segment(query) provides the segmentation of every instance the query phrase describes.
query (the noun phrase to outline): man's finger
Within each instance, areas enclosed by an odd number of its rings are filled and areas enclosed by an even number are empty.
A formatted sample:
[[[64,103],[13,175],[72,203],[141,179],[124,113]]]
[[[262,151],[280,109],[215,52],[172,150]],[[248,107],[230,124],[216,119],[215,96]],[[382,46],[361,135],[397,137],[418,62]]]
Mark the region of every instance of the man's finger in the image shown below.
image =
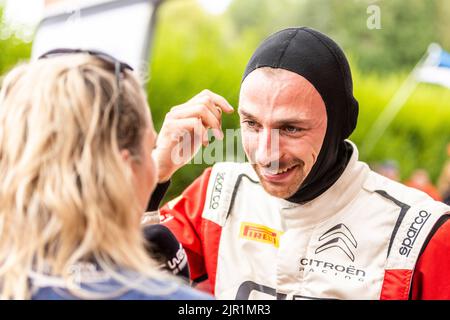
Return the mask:
[[[223,134],[221,130],[221,123],[207,106],[202,104],[200,105],[183,105],[176,108],[172,109],[171,113],[171,117],[174,119],[197,118],[201,120],[203,124],[206,128],[211,128],[214,135],[217,139],[222,140],[223,138]]]
[[[177,119],[171,123],[170,127],[172,132],[178,140],[180,138],[185,134],[188,133],[191,135],[190,139],[194,139],[196,136],[201,139],[203,145],[208,142],[207,134],[207,129],[202,123],[201,119],[193,117],[194,118],[185,118]],[[177,135],[181,135],[178,138]]]
[[[197,96],[194,100],[193,98],[191,102],[194,104],[202,104],[206,105],[209,109],[216,117],[220,122],[221,119],[222,109],[216,105],[214,101],[211,96],[207,95],[203,95],[201,96]]]
[[[201,96],[206,95],[210,97],[213,100],[214,104],[221,108],[224,112],[228,113],[232,113],[234,110],[230,103],[223,97],[209,90],[205,89],[198,95]]]

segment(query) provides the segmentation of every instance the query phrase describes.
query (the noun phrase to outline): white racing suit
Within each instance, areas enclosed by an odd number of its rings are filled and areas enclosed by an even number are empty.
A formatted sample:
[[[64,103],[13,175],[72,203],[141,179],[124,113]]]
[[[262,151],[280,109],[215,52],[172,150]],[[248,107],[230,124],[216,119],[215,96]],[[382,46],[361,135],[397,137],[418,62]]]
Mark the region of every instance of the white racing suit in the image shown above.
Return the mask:
[[[350,142],[354,150],[351,158],[341,177],[324,193],[308,203],[301,205],[271,196],[264,191],[253,168],[247,163],[219,163],[210,168],[178,197],[160,209],[161,221],[172,230],[187,251],[192,280],[197,281],[208,279],[211,291],[219,299],[417,299],[450,298],[450,225],[447,221],[450,208],[419,191],[390,180],[370,170],[365,163],[358,161],[357,147]]]

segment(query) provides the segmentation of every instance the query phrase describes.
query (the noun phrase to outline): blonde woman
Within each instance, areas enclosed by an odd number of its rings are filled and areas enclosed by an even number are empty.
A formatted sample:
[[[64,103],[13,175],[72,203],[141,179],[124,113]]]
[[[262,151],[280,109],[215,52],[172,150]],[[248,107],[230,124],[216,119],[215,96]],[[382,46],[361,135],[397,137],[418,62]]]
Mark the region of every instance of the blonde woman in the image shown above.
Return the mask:
[[[157,169],[151,155],[156,137],[145,95],[130,67],[101,52],[70,50],[59,50],[48,53],[43,59],[18,67],[9,73],[3,81],[0,98],[0,296],[4,299],[30,299],[98,298],[117,299],[200,299],[208,297],[176,282],[158,269],[158,263],[150,259],[146,251],[140,223],[142,213],[156,182]]]

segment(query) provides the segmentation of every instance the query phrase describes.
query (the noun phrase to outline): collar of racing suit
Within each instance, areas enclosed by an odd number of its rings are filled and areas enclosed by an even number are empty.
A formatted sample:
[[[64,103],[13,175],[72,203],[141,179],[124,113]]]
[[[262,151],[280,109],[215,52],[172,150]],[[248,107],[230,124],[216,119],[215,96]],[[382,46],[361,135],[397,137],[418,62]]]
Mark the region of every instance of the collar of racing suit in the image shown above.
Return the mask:
[[[370,169],[365,163],[358,161],[358,148],[350,141],[346,139],[346,142],[353,151],[347,165],[342,173],[335,183],[319,196],[312,200],[306,203],[300,204],[279,198],[274,198],[284,210],[282,215],[284,220],[292,227],[296,227],[290,224],[308,227],[324,221],[331,218],[345,206],[360,192],[363,187],[369,173]]]

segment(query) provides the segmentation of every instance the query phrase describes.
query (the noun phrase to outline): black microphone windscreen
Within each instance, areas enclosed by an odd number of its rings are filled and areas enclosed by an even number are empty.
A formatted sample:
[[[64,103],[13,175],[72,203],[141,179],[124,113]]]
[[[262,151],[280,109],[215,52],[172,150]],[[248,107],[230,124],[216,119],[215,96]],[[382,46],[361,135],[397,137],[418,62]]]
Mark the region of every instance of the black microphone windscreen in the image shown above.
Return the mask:
[[[178,241],[175,236],[166,226],[159,224],[145,226],[143,230],[145,239],[147,240],[147,249],[152,258],[163,263],[163,268],[169,271],[175,275],[177,275],[189,280],[190,275],[186,252]]]

